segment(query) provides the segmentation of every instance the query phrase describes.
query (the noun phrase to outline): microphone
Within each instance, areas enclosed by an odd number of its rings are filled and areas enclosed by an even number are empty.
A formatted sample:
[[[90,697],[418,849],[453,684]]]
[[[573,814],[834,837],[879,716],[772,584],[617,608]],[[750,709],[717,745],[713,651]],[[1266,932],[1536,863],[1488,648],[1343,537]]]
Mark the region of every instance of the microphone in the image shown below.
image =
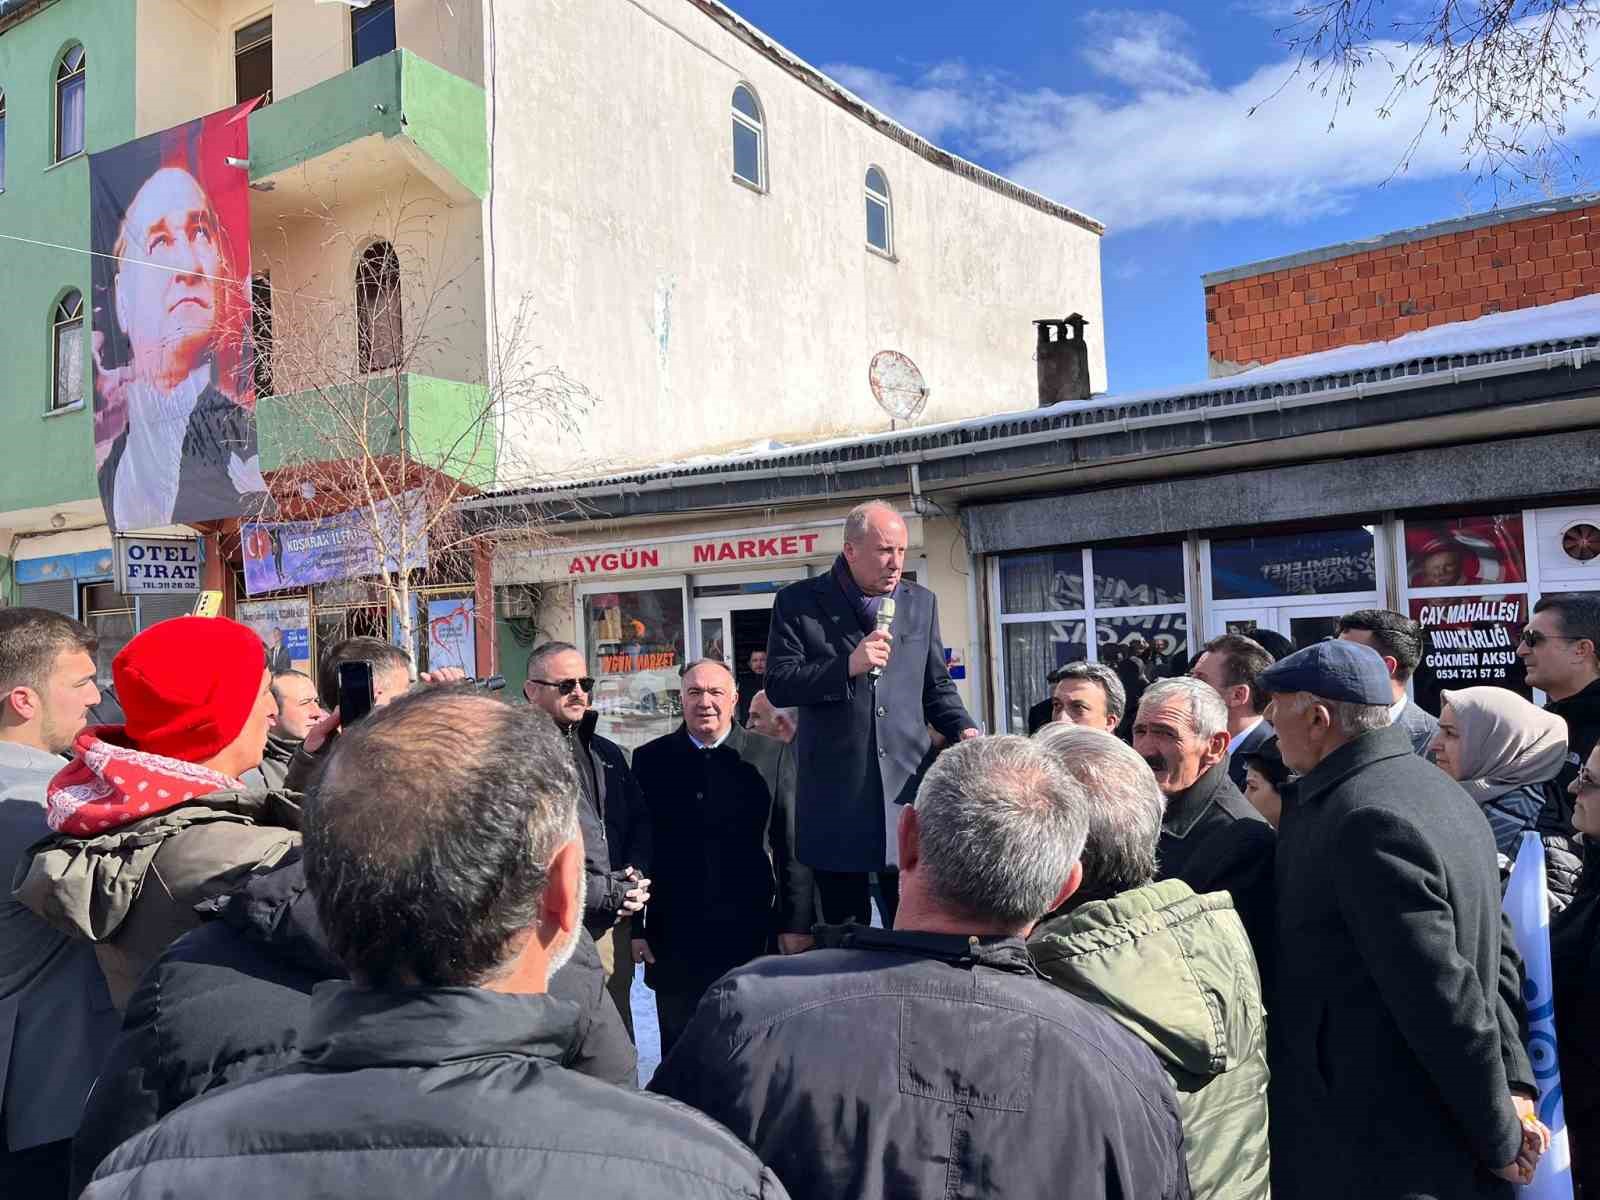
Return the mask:
[[[889,632],[892,627],[896,607],[894,597],[885,597],[882,601],[876,619],[876,632]],[[875,681],[882,677],[882,666],[876,666],[871,669],[871,678]]]

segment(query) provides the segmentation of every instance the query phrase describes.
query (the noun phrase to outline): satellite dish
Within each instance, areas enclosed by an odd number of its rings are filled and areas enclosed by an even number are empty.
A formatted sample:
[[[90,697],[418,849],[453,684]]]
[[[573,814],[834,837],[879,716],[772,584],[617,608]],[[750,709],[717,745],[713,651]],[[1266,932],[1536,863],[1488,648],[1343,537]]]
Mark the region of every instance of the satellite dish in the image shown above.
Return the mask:
[[[930,390],[917,366],[905,355],[897,351],[885,350],[875,354],[869,367],[869,383],[875,400],[893,419],[910,421],[921,413],[928,401]]]

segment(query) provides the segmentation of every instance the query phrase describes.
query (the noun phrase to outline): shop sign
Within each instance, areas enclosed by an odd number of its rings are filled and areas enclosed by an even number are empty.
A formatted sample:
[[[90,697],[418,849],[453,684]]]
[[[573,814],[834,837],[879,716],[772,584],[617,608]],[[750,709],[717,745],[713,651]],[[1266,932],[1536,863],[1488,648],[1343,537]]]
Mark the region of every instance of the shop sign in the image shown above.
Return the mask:
[[[843,523],[775,531],[743,531],[601,547],[572,547],[533,551],[512,549],[501,553],[496,565],[496,582],[500,585],[529,582],[584,582],[591,579],[664,572],[691,573],[708,569],[799,562],[837,554],[843,545]],[[923,544],[919,519],[907,518],[910,546]]]
[[[1530,697],[1523,663],[1515,651],[1527,618],[1527,599],[1523,594],[1492,596],[1414,597],[1410,601],[1411,615],[1424,629],[1424,656],[1414,676],[1415,701],[1433,714],[1440,711],[1442,691],[1477,686],[1500,686]]]
[[[114,555],[117,590],[124,595],[141,594],[187,594],[200,591],[203,554],[201,539],[192,537],[179,539],[142,537],[125,537],[120,535],[115,538]]]

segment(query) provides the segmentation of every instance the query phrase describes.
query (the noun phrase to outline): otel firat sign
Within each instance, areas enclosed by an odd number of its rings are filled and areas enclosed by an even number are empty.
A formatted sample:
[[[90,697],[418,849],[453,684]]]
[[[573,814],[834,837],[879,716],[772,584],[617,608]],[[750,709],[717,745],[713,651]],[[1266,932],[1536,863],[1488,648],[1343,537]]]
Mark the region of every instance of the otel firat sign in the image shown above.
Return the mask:
[[[842,547],[843,521],[826,525],[673,537],[638,543],[569,547],[539,551],[505,550],[497,563],[496,582],[501,584],[531,582],[583,582],[587,579],[670,572],[692,572],[709,568],[799,562],[836,555]],[[920,519],[907,517],[911,546],[921,546],[922,534]]]

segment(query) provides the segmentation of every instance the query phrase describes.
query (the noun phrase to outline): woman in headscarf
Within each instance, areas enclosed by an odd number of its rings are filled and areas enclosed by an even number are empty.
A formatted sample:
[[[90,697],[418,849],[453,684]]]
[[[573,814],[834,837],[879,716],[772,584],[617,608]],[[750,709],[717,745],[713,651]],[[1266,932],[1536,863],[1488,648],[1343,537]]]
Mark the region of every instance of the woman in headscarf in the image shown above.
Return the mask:
[[[1498,852],[1513,859],[1522,833],[1533,828],[1546,798],[1545,785],[1561,771],[1567,756],[1567,730],[1565,722],[1506,688],[1481,686],[1443,692],[1439,730],[1431,746],[1438,766],[1460,783],[1484,811],[1493,831]]]

